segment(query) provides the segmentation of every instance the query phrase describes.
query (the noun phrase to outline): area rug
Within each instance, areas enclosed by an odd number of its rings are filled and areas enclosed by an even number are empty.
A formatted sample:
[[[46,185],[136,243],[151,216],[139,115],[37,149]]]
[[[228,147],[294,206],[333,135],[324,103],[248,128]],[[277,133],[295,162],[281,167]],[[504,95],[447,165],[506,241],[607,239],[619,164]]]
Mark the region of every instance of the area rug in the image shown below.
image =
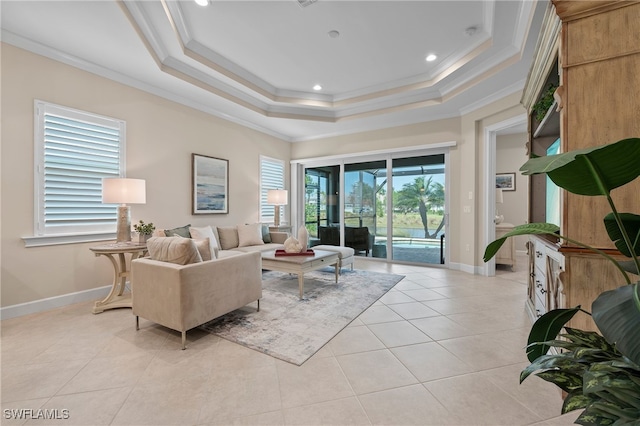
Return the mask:
[[[296,365],[301,365],[332,338],[401,280],[405,276],[399,275],[344,269],[337,285],[332,267],[305,274],[304,299],[300,301],[297,275],[268,271],[263,272],[263,296],[258,313],[253,304],[225,315],[201,326],[204,330],[226,339]]]

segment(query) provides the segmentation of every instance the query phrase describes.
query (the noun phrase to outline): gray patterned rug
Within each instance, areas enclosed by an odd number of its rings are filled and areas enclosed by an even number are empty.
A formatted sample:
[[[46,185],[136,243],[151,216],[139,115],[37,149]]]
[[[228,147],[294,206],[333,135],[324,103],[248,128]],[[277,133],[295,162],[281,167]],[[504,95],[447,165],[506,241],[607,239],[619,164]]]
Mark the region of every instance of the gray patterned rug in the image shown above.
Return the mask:
[[[260,304],[260,311],[256,312],[254,304],[232,312],[203,325],[200,328],[226,339],[291,363],[301,365],[339,332],[401,280],[405,276],[364,271],[344,269],[337,285],[332,267],[321,270],[305,274],[304,300],[299,300],[298,280],[296,275],[270,271],[263,271],[263,297]]]

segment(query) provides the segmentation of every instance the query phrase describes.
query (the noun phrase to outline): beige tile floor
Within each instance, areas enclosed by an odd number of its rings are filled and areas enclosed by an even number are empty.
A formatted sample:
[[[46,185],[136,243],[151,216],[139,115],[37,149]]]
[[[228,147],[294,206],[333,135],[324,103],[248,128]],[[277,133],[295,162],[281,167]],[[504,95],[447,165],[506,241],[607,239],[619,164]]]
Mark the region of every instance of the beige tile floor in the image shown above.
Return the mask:
[[[407,277],[359,317],[302,366],[295,366],[197,330],[188,332],[188,350],[180,351],[180,334],[141,319],[141,330],[137,332],[129,309],[111,310],[98,315],[90,314],[92,303],[81,303],[52,311],[1,321],[2,424],[127,425],[218,425],[222,424],[351,425],[551,425],[572,424],[578,413],[560,416],[561,398],[555,387],[533,376],[520,386],[517,375],[526,364],[523,348],[530,324],[524,309],[526,279],[524,258],[520,258],[515,272],[500,270],[491,278],[436,268],[386,264],[359,259],[355,268],[403,274]],[[11,409],[33,409],[68,410],[68,420],[20,420],[8,418]]]

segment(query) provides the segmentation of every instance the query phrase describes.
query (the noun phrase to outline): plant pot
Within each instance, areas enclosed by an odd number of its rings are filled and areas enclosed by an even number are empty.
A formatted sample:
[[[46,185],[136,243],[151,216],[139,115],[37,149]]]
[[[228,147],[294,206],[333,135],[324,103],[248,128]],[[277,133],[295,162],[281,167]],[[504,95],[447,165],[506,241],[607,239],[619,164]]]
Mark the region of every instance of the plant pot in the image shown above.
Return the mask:
[[[138,239],[138,243],[142,244],[146,244],[147,240],[152,236],[149,234],[139,234],[137,235]]]

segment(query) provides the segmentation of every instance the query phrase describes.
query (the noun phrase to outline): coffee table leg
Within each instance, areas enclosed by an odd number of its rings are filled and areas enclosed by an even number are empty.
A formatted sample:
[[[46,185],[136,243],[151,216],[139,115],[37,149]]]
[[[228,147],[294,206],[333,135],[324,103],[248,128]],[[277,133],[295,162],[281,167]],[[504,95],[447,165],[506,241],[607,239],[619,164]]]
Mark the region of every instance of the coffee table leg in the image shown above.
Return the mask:
[[[335,275],[335,279],[336,285],[338,282],[339,276],[339,272],[340,270],[337,262],[334,266]]]
[[[303,273],[299,273],[298,275],[299,289],[300,298],[301,300],[303,299],[304,281],[304,275]]]

